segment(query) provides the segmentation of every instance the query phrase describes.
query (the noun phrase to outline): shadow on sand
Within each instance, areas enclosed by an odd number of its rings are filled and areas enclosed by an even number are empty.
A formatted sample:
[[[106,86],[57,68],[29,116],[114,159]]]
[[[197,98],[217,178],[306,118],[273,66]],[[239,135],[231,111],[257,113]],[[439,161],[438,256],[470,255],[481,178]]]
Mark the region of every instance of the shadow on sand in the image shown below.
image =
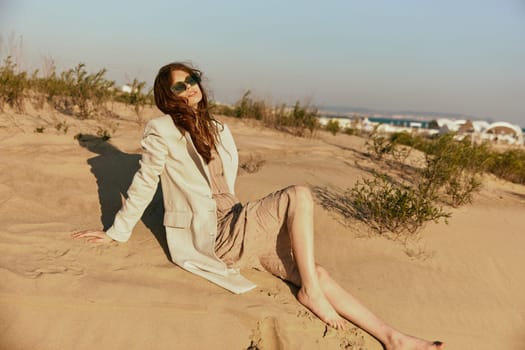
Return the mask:
[[[78,138],[79,145],[87,149],[91,152],[98,155],[87,160],[97,181],[99,200],[101,208],[101,220],[104,230],[109,229],[113,223],[116,214],[122,206],[122,197],[127,199],[127,191],[132,182],[133,176],[140,167],[139,163],[141,155],[124,153],[114,146],[104,141],[99,137],[92,135],[80,135]],[[141,219],[145,225],[153,234],[159,243],[168,259],[170,258],[163,221],[164,210],[161,186],[158,186],[157,190],[152,200],[144,212]]]

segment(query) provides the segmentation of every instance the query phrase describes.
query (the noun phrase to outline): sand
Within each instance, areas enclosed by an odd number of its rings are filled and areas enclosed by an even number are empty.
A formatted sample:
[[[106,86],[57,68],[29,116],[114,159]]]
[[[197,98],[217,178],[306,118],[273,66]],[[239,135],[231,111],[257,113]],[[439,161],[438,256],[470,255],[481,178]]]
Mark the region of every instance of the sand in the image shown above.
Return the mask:
[[[121,110],[122,119],[110,121],[80,121],[50,110],[38,111],[30,110],[22,114],[6,111],[0,117],[0,349],[247,349],[251,344],[254,349],[381,349],[379,343],[365,332],[351,325],[344,331],[330,330],[296,301],[294,288],[264,272],[253,270],[242,271],[259,286],[247,294],[235,295],[181,269],[170,262],[163,237],[161,197],[156,196],[127,244],[99,245],[71,239],[70,234],[77,230],[108,226],[138,165],[142,127],[135,119],[131,110]],[[407,246],[375,235],[362,223],[344,219],[317,203],[315,208],[316,258],[343,285],[385,320],[407,333],[447,342],[447,349],[525,349],[525,312],[524,235],[525,187],[485,176],[483,188],[472,204],[454,210],[448,225],[430,223],[422,230],[420,242]],[[320,133],[318,138],[303,139],[260,127],[253,122],[222,118],[230,127],[236,139],[243,164],[254,158],[265,161],[257,172],[240,171],[236,192],[244,203],[291,184],[299,184],[340,189],[351,187],[358,178],[366,175],[359,152],[364,150],[364,139],[353,136]],[[113,131],[109,145],[92,139],[99,127]],[[63,120],[69,125],[67,133],[54,127]],[[147,110],[144,119],[154,117],[159,112]],[[87,135],[80,142],[72,137],[79,132]],[[34,133],[35,128],[44,126],[44,133]]]

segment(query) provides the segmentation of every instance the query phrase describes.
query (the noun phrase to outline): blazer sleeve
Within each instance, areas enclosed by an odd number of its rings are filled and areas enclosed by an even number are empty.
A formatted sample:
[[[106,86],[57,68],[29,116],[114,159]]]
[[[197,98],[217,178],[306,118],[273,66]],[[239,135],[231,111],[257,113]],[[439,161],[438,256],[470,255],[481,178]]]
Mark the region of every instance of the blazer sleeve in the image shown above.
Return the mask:
[[[141,144],[143,151],[142,157],[140,161],[140,168],[134,176],[131,184],[127,192],[128,196],[122,207],[116,215],[113,225],[107,230],[106,234],[116,241],[125,242],[130,238],[133,229],[142,216],[145,209],[152,199],[156,191],[159,180],[159,176],[164,169],[168,151],[166,143],[162,137],[151,122],[147,124]]]

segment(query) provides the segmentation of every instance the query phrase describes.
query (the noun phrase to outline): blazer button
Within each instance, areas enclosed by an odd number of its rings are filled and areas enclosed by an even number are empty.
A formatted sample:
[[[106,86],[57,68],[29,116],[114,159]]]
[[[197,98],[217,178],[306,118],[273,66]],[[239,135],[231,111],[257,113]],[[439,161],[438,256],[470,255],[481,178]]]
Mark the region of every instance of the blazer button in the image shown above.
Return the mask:
[[[210,236],[214,236],[215,235],[214,232],[210,232]]]

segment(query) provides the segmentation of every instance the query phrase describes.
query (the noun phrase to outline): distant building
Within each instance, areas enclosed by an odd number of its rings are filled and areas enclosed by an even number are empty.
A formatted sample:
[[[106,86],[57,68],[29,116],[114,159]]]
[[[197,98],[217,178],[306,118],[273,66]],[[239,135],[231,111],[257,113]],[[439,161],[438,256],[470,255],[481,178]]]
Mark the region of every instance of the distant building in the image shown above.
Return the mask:
[[[338,122],[341,128],[355,128],[367,132],[371,132],[375,130],[382,133],[411,132],[423,133],[429,135],[452,133],[456,133],[456,139],[462,139],[469,136],[474,142],[490,141],[514,145],[524,145],[524,132],[519,126],[504,122],[488,123],[487,121],[477,120],[454,119],[442,118],[431,120],[426,120],[404,119],[399,116],[389,118],[382,115],[362,116],[352,118],[345,116],[322,116],[318,118],[321,125],[325,126],[330,120],[334,120]]]
[[[320,125],[325,126],[327,125],[329,121],[337,121],[340,127],[343,129],[347,128],[352,126],[352,119],[348,118],[349,117],[331,116],[322,116],[318,118]]]
[[[437,127],[438,125],[439,134],[445,134],[451,132],[457,132],[463,124],[464,125],[467,121],[465,120],[455,120],[444,118],[438,118],[440,119],[436,119]]]
[[[137,88],[133,89],[132,86],[128,85],[129,84],[125,84],[121,86],[121,91],[125,93],[128,93],[137,92]],[[133,91],[134,90],[136,91]]]
[[[522,129],[518,126],[505,122],[495,122],[490,125],[481,135],[482,140],[486,140],[495,141],[499,143],[504,143],[512,145],[524,145],[524,138]]]

